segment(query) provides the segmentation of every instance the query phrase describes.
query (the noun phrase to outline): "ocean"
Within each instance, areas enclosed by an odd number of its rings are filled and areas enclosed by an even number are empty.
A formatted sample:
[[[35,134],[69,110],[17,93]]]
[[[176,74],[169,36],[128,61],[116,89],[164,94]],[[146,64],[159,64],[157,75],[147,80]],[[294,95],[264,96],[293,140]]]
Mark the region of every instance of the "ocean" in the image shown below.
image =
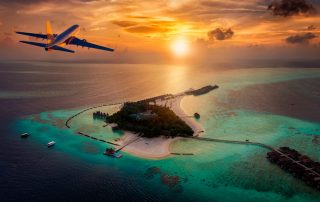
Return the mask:
[[[286,66],[274,68],[265,65],[261,67],[232,66],[228,67],[210,66],[130,64],[108,64],[36,62],[0,62],[0,104],[1,108],[0,143],[0,201],[237,201],[319,201],[320,193],[265,160],[267,149],[253,146],[183,140],[174,142],[172,146],[172,152],[192,153],[195,155],[173,156],[159,160],[144,159],[122,152],[124,156],[119,159],[109,158],[101,154],[108,145],[76,134],[77,129],[83,130],[100,138],[111,140],[121,136],[91,119],[91,110],[71,121],[71,129],[64,128],[64,122],[68,117],[88,107],[143,99],[167,93],[176,93],[210,84],[219,84],[219,89],[202,96],[189,96],[183,99],[182,106],[187,114],[200,113],[201,117],[199,121],[205,130],[204,136],[223,139],[259,141],[276,147],[290,146],[320,162],[320,87],[320,68],[304,68]],[[52,148],[48,149],[45,143],[54,140],[58,143]],[[32,134],[28,139],[21,139],[19,135],[24,132]],[[114,107],[104,108],[113,111]]]

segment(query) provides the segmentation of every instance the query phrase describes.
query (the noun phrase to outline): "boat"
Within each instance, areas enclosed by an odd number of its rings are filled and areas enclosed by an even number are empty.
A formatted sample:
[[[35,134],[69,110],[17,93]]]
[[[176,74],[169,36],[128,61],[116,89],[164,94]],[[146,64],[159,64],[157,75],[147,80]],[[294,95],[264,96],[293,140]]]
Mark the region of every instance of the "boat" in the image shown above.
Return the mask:
[[[116,158],[120,158],[124,155],[120,154],[114,154],[113,156]]]
[[[117,158],[121,158],[122,156],[122,154],[117,154],[115,150],[112,148],[107,148],[103,154],[109,156]]]
[[[53,141],[51,141],[47,144],[49,148],[50,147],[51,147],[55,145],[57,143]]]
[[[26,138],[30,136],[28,133],[23,133],[19,136],[22,138]]]

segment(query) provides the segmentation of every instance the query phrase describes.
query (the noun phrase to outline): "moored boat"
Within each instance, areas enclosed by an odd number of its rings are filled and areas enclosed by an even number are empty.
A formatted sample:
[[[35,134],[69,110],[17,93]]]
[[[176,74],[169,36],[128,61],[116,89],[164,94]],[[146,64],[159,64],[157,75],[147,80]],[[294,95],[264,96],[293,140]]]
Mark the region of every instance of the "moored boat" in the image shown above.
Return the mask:
[[[30,136],[28,133],[23,133],[19,136],[22,138],[26,138]]]
[[[115,150],[112,148],[107,148],[103,154],[109,156],[117,158],[121,158],[122,156],[122,154],[117,154]]]
[[[49,148],[50,147],[51,147],[55,145],[57,143],[53,141],[51,141],[47,144]]]

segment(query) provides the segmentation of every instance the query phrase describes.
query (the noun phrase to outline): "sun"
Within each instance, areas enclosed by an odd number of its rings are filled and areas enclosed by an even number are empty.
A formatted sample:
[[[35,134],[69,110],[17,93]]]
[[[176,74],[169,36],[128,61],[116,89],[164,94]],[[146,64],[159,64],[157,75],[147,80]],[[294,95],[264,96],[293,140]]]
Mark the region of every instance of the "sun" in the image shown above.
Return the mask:
[[[178,39],[174,41],[171,45],[171,49],[174,54],[178,57],[182,57],[187,55],[188,54],[190,49],[189,44],[189,42],[185,39],[180,38],[182,39]]]

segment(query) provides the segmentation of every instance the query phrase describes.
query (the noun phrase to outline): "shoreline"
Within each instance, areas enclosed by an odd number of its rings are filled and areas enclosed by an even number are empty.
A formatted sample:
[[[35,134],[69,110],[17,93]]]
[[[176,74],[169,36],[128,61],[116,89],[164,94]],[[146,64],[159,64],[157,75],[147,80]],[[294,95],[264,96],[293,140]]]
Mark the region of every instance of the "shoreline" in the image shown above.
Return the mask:
[[[135,134],[129,131],[125,131],[125,133],[120,139],[117,143],[121,145],[125,145],[131,141],[133,142],[126,146],[122,151],[138,157],[152,159],[161,159],[167,157],[171,155],[171,146],[174,141],[178,141],[182,137],[168,138],[163,137],[151,138],[146,138],[142,137],[138,138],[137,134]],[[194,132],[193,136],[198,136],[202,134],[203,129],[201,125],[195,121],[193,116],[188,116],[181,106],[181,101],[185,95],[176,95],[173,99],[162,101],[156,101],[156,105],[163,105],[161,106],[169,105],[171,110],[178,116],[188,125],[191,127]]]

